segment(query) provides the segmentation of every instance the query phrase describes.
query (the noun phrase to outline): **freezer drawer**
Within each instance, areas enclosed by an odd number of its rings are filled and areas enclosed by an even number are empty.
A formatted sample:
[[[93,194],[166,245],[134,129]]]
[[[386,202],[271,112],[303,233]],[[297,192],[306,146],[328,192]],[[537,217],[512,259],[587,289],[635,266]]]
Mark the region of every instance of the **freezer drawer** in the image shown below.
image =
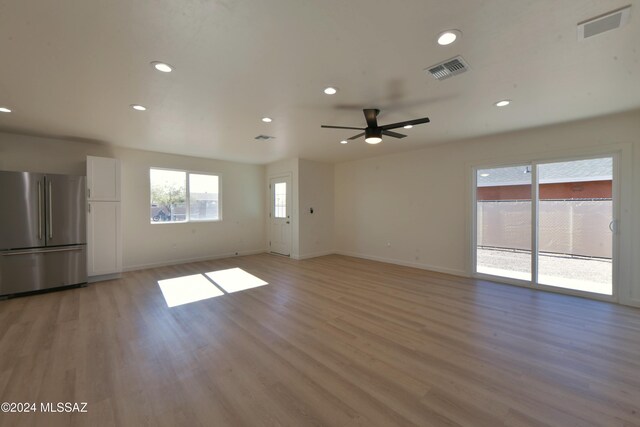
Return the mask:
[[[46,248],[40,249],[18,250],[0,252],[0,295],[9,295],[71,285],[87,283],[86,254],[86,245],[71,246]]]

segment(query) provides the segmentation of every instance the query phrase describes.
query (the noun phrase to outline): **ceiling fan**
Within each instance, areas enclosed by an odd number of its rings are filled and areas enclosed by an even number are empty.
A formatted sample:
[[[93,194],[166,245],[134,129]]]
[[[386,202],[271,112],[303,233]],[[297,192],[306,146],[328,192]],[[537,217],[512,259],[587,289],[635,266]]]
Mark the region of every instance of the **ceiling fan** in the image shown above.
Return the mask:
[[[367,124],[366,128],[323,125],[320,126],[324,128],[361,130],[365,131],[347,139],[350,140],[354,140],[364,135],[365,137],[365,141],[370,144],[379,144],[382,140],[382,135],[384,135],[396,138],[403,138],[407,136],[390,130],[403,127],[416,125],[431,122],[428,117],[379,126],[377,123],[377,116],[381,111],[378,109],[364,109],[363,111]]]

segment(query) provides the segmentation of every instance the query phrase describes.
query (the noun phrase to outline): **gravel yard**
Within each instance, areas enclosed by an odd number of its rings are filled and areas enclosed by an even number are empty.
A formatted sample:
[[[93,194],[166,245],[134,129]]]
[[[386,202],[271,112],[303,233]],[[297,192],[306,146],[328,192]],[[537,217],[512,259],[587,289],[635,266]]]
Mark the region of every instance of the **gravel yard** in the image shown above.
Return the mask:
[[[597,293],[611,295],[612,279],[612,261],[608,259],[592,258],[580,258],[561,255],[551,255],[539,254],[539,283],[571,289]],[[477,260],[478,272],[488,274],[525,280],[530,280],[531,262],[531,254],[528,252],[479,248],[477,252]]]

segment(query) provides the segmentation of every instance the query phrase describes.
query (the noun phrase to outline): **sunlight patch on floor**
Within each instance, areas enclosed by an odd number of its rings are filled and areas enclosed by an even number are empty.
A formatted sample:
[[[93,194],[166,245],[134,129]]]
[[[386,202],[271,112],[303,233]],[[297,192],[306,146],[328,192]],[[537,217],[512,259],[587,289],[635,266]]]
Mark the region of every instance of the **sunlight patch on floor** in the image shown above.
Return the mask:
[[[226,292],[232,293],[266,285],[268,285],[267,282],[239,268],[230,268],[232,269],[221,270],[205,273],[205,274]]]
[[[185,276],[163,280],[159,280],[158,284],[162,292],[168,307],[173,307],[224,295],[224,293],[200,273],[195,275]]]

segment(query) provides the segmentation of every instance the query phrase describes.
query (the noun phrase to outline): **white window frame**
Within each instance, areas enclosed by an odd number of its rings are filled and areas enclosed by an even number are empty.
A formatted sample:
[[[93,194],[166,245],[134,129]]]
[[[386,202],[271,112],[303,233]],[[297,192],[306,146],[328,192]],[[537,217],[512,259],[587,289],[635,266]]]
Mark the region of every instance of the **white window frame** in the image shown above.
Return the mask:
[[[222,174],[213,172],[207,172],[188,170],[150,166],[149,169],[149,183],[148,187],[149,191],[149,201],[151,204],[151,183],[150,176],[151,170],[157,170],[177,172],[182,172],[186,174],[186,198],[185,202],[186,216],[186,221],[157,221],[159,222],[150,221],[150,224],[155,225],[167,225],[174,224],[172,225],[195,223],[211,223],[222,222],[223,217],[222,212]],[[190,189],[189,176],[190,174],[201,175],[216,176],[218,179],[218,219],[191,219],[190,210]]]
[[[633,221],[630,214],[631,192],[631,148],[630,144],[612,144],[612,145],[580,150],[566,150],[542,155],[504,159],[468,165],[470,190],[467,200],[471,201],[468,218],[469,242],[469,258],[468,273],[470,277],[551,292],[579,296],[602,301],[627,303],[631,302],[632,270],[630,231]],[[538,215],[538,202],[537,166],[542,164],[599,158],[613,157],[613,184],[612,193],[615,228],[612,251],[613,260],[612,271],[612,295],[605,295],[545,285],[537,283]],[[477,254],[476,250],[477,240],[477,170],[523,165],[532,165],[532,252],[532,262],[531,281],[522,280],[486,274],[477,272]],[[623,182],[622,175],[627,178]]]

